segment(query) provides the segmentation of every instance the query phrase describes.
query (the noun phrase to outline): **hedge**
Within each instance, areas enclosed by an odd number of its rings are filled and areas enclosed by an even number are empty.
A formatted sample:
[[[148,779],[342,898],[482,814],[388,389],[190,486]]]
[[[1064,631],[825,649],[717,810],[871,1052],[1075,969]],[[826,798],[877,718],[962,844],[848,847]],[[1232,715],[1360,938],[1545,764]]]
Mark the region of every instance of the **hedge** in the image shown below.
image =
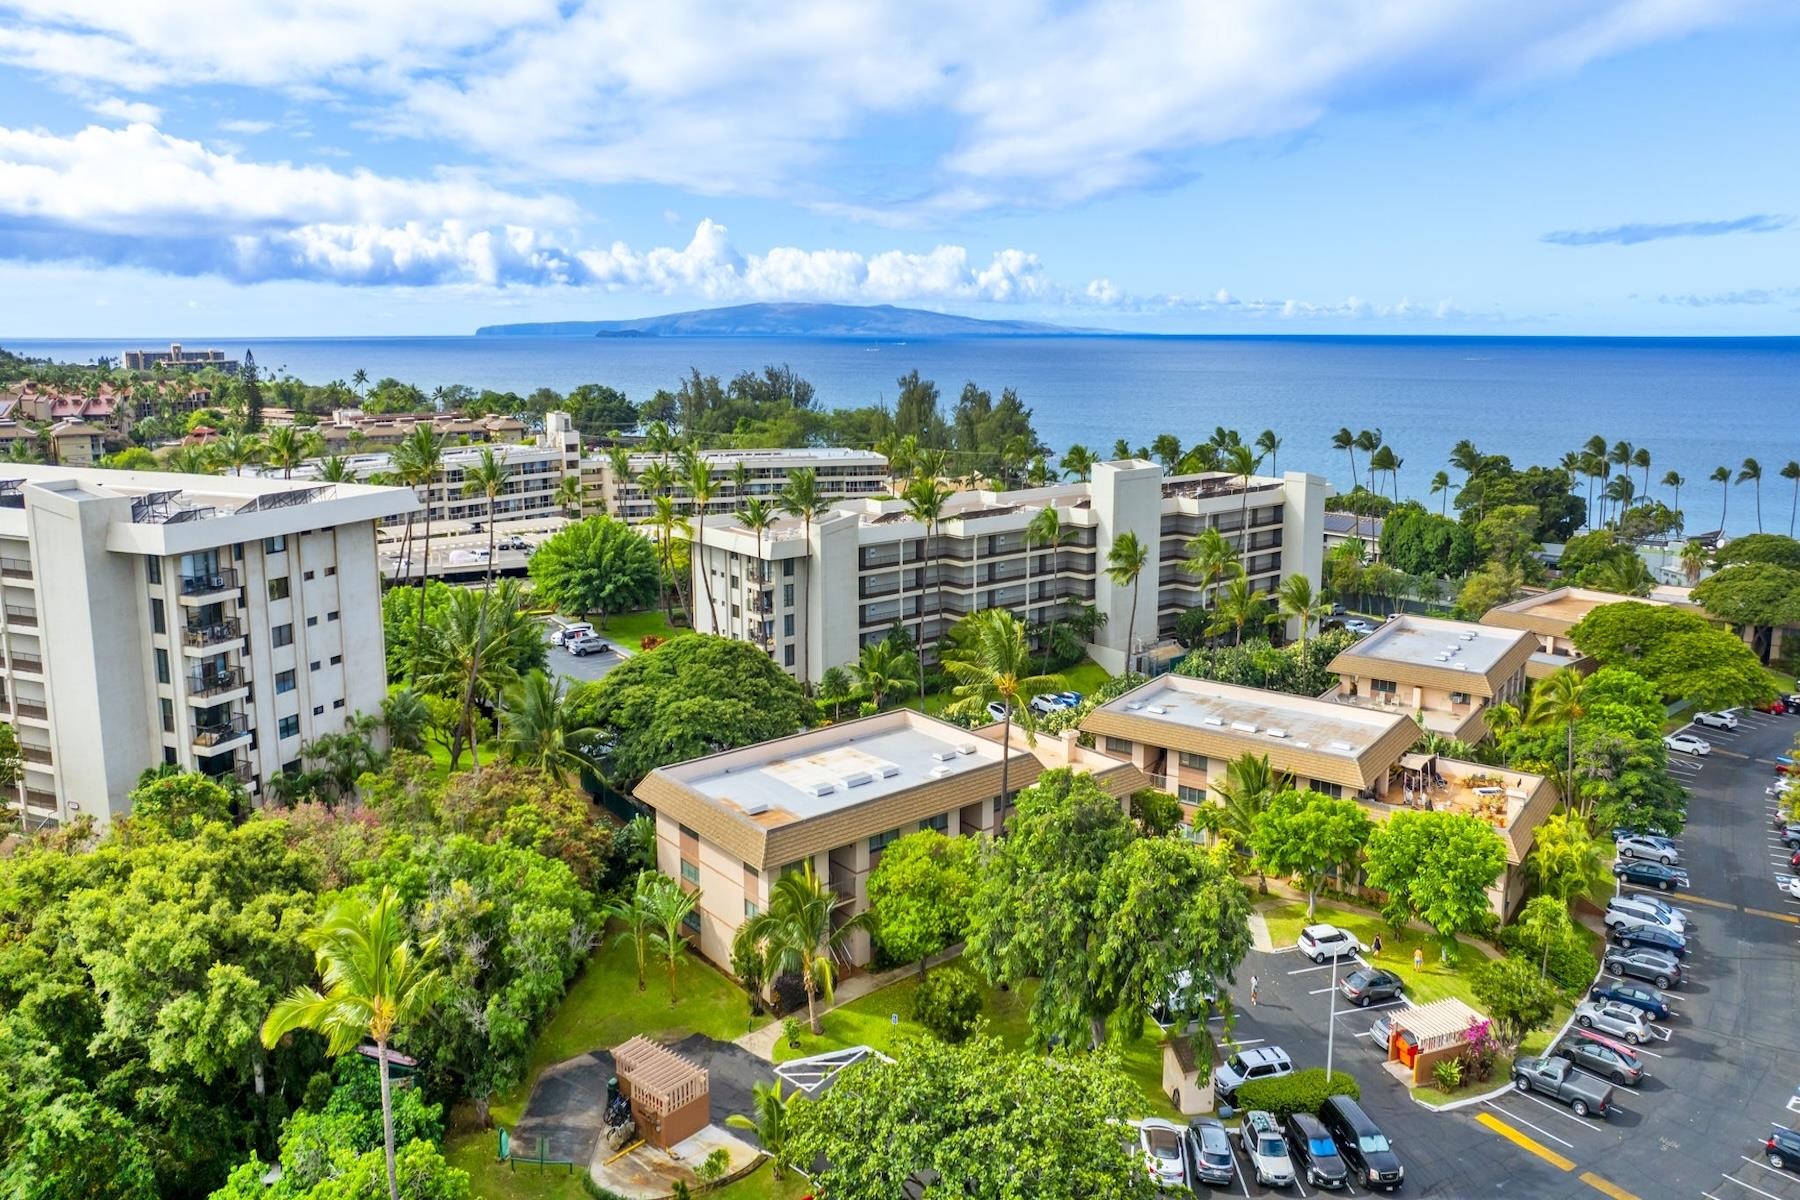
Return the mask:
[[[1316,1114],[1329,1096],[1342,1094],[1360,1100],[1360,1088],[1354,1077],[1342,1070],[1334,1070],[1328,1081],[1323,1068],[1307,1068],[1279,1078],[1244,1083],[1237,1090],[1233,1106],[1241,1111],[1260,1110],[1269,1112],[1279,1120],[1298,1112]]]
[[[1593,981],[1599,964],[1586,941],[1572,930],[1569,936],[1552,943],[1549,949],[1547,974],[1564,989],[1584,991]],[[1501,946],[1512,954],[1540,966],[1544,964],[1543,940],[1533,937],[1523,926],[1510,925],[1501,929],[1496,939]]]

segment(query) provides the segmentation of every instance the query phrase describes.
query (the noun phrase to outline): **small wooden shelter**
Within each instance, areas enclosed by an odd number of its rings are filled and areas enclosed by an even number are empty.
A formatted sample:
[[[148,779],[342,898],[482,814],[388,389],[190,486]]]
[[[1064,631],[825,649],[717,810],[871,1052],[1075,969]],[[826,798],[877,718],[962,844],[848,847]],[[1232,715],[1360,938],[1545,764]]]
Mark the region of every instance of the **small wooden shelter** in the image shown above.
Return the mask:
[[[1396,1063],[1410,1072],[1414,1086],[1430,1082],[1435,1063],[1459,1055],[1467,1044],[1466,1034],[1471,1025],[1488,1019],[1461,1000],[1451,997],[1415,1007],[1401,1007],[1391,1010],[1391,1032],[1387,1056],[1389,1063]]]
[[[612,1051],[621,1094],[627,1098],[640,1136],[647,1143],[666,1151],[710,1125],[709,1072],[649,1039],[639,1035]]]

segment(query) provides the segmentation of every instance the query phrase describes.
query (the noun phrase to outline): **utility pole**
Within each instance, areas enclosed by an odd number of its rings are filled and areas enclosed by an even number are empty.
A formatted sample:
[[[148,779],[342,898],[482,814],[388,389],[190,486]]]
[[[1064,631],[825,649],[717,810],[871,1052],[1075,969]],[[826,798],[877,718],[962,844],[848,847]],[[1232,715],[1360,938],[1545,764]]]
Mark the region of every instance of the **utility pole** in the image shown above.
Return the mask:
[[[1332,961],[1332,979],[1329,998],[1328,1044],[1326,1070],[1327,1074],[1327,1085],[1331,1082],[1335,1032],[1335,1000],[1338,988],[1338,970],[1339,956],[1334,953]]]

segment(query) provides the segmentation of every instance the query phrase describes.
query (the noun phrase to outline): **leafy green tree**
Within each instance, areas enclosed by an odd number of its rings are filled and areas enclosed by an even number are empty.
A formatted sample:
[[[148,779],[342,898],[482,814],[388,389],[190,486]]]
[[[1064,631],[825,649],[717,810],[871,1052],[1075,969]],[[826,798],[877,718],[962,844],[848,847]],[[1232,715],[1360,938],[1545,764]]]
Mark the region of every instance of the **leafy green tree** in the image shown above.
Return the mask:
[[[1423,576],[1460,576],[1474,565],[1476,554],[1474,539],[1466,525],[1437,514],[1433,514],[1410,502],[1396,508],[1384,519],[1380,543],[1382,561],[1407,574]]]
[[[1603,844],[1590,832],[1586,820],[1566,808],[1546,818],[1534,832],[1534,846],[1524,865],[1537,883],[1540,893],[1554,898],[1565,905],[1607,882],[1609,873]]]
[[[900,962],[917,961],[923,976],[928,958],[967,937],[980,844],[972,837],[949,837],[927,828],[898,839],[881,851],[881,859],[866,881],[869,906],[873,914],[874,938],[891,960]]]
[[[430,714],[421,696],[411,688],[393,685],[382,702],[381,724],[388,737],[388,744],[391,750],[418,752],[423,751],[425,734],[430,722]]]
[[[656,767],[792,734],[806,727],[810,707],[797,683],[756,647],[729,639],[697,634],[677,638],[649,653],[636,655],[615,667],[603,680],[574,689],[569,700],[569,718],[579,728],[594,728],[600,772],[611,787],[625,793]]]
[[[842,666],[831,666],[821,673],[818,688],[819,699],[822,703],[831,705],[833,721],[839,720],[843,701],[851,696],[851,679],[849,673]]]
[[[683,925],[696,910],[701,899],[699,888],[688,889],[668,877],[662,877],[667,883],[651,892],[649,900],[651,918],[656,928],[652,935],[653,948],[663,957],[667,976],[670,1007],[678,1003],[677,978],[678,967],[688,947],[688,941],[683,932]]]
[[[638,412],[623,393],[609,386],[598,384],[583,384],[573,389],[555,407],[560,407],[569,412],[578,431],[591,436],[603,435],[615,431],[630,431],[638,425]]]
[[[924,1028],[945,1042],[954,1043],[964,1041],[978,1029],[982,1008],[981,988],[973,974],[953,965],[920,980],[912,995],[912,1017]]]
[[[1576,646],[1605,666],[1626,666],[1650,682],[1662,696],[1684,698],[1711,709],[1758,703],[1772,695],[1775,688],[1754,653],[1741,640],[1717,628],[1698,615],[1675,607],[1623,601],[1595,608],[1569,631]],[[1732,568],[1736,570],[1762,570],[1761,565]]]
[[[1446,955],[1455,956],[1457,934],[1485,926],[1491,911],[1486,892],[1506,869],[1506,846],[1491,825],[1477,817],[1442,811],[1399,811],[1375,828],[1367,844],[1364,868],[1368,886],[1387,893],[1388,901],[1382,912],[1393,925],[1413,916],[1432,926],[1443,940]]]
[[[1487,563],[1518,570],[1526,569],[1532,553],[1539,549],[1537,538],[1539,515],[1535,507],[1528,505],[1505,505],[1491,509],[1475,526],[1474,537],[1477,553]]]
[[[1455,607],[1457,615],[1463,620],[1477,620],[1489,610],[1517,598],[1523,593],[1526,583],[1523,573],[1515,568],[1491,563],[1469,574],[1458,592]]]
[[[1752,561],[1726,566],[1695,586],[1692,597],[1714,617],[1752,630],[1759,646],[1767,647],[1770,629],[1800,625],[1800,570],[1771,561]]]
[[[1564,778],[1565,802],[1579,809],[1579,781],[1575,771],[1575,738],[1577,725],[1588,714],[1583,677],[1572,668],[1564,667],[1539,683],[1532,693],[1527,718],[1529,724],[1539,727],[1562,727],[1566,733],[1566,754]]]
[[[235,799],[232,791],[200,772],[184,772],[153,774],[140,781],[139,786],[130,793],[132,819],[135,824],[157,828],[175,838],[190,838],[203,825],[210,822],[230,822]]]
[[[262,1042],[269,1048],[290,1032],[305,1029],[325,1035],[329,1054],[339,1055],[354,1049],[367,1037],[375,1043],[380,1078],[388,1200],[399,1200],[388,1050],[397,1034],[424,1018],[442,990],[442,977],[427,965],[437,949],[434,941],[415,949],[408,940],[398,895],[385,890],[372,906],[354,895],[339,901],[303,940],[313,950],[325,992],[301,985],[272,1008],[262,1027]]]
[[[818,879],[809,858],[801,870],[784,873],[770,889],[768,909],[751,920],[752,938],[763,944],[767,960],[776,973],[792,970],[800,974],[808,1002],[809,1024],[814,1035],[822,1033],[815,999],[832,1000],[837,976],[837,960],[852,935],[873,922],[867,910],[840,922],[835,920],[835,912],[845,901]]]
[[[1768,563],[1800,571],[1800,542],[1790,535],[1758,533],[1732,539],[1715,553],[1714,562],[1719,568],[1746,563]],[[1800,482],[1800,469],[1790,475],[1784,468],[1782,475]]]
[[[1308,918],[1314,914],[1317,893],[1328,873],[1353,863],[1372,833],[1372,824],[1365,810],[1354,801],[1332,797],[1318,792],[1287,790],[1277,794],[1252,824],[1251,845],[1257,860],[1266,870],[1282,875],[1299,875],[1305,879],[1308,891]]]
[[[1559,997],[1556,987],[1532,970],[1532,964],[1525,959],[1510,956],[1478,963],[1470,973],[1470,986],[1482,1009],[1493,1021],[1496,1034],[1505,1046],[1515,1049],[1530,1032],[1548,1024],[1555,1013]]]
[[[1228,763],[1224,782],[1212,785],[1223,803],[1215,810],[1202,809],[1201,813],[1208,821],[1211,831],[1223,838],[1240,853],[1250,855],[1258,877],[1259,892],[1267,894],[1265,863],[1254,857],[1257,826],[1276,795],[1291,788],[1291,780],[1271,767],[1268,757],[1246,753]]]
[[[921,1038],[899,1046],[892,1065],[871,1058],[840,1073],[829,1092],[794,1109],[793,1161],[826,1163],[812,1183],[818,1192],[838,1200],[890,1200],[928,1182],[930,1193],[986,1200],[1149,1200],[1153,1192],[1134,1139],[1121,1137],[1121,1121],[1142,1110],[1142,1098],[1110,1054],[1077,1057],[1010,1053],[994,1038],[976,1037],[955,1046]]]
[[[602,625],[608,616],[654,603],[659,585],[657,554],[649,540],[624,523],[608,516],[592,516],[565,527],[539,545],[530,558],[528,570],[538,597],[562,611],[584,615],[597,614]]]

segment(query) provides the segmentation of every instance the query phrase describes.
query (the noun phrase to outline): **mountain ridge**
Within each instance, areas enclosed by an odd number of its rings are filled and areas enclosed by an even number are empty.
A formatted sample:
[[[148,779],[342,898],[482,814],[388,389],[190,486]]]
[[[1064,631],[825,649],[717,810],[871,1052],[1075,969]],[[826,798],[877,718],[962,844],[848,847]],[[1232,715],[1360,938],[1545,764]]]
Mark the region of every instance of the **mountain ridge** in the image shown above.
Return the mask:
[[[768,336],[865,337],[986,336],[1011,337],[1086,335],[1113,332],[1026,321],[984,319],[887,305],[870,306],[781,302],[750,304],[688,311],[626,320],[535,322],[489,325],[477,328],[475,336],[658,337],[745,337]]]

